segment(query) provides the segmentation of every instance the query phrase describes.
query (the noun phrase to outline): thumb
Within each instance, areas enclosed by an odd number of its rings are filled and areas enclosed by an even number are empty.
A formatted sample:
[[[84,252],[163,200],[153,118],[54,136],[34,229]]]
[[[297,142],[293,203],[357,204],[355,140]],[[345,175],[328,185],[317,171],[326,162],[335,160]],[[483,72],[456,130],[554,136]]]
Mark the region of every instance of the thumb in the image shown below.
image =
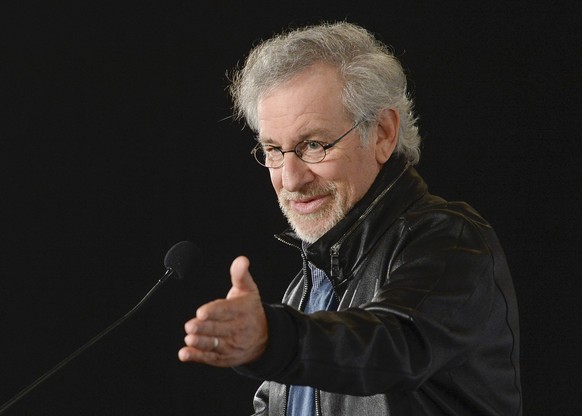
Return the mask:
[[[232,263],[230,269],[232,287],[227,296],[227,299],[251,292],[254,292],[258,294],[258,289],[249,271],[250,262],[248,258],[244,256],[238,256]]]

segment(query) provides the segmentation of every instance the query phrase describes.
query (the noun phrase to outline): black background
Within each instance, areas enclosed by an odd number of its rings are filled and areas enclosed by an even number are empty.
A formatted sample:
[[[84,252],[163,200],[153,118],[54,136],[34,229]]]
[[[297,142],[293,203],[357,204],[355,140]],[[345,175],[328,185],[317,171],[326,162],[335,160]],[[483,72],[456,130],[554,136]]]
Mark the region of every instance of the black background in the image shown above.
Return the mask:
[[[231,370],[179,363],[176,353],[182,344],[183,324],[203,302],[225,295],[229,287],[228,267],[237,254],[250,256],[252,272],[266,301],[277,302],[300,261],[292,250],[275,243],[271,235],[285,227],[267,176],[250,158],[251,133],[231,119],[225,72],[235,66],[257,41],[290,26],[340,19],[364,25],[393,47],[407,70],[424,141],[420,170],[435,194],[468,201],[494,225],[506,250],[514,277],[521,313],[524,410],[527,415],[577,415],[582,410],[579,367],[575,367],[581,338],[577,314],[581,288],[578,261],[582,252],[581,224],[580,113],[581,76],[580,2],[347,2],[294,2],[80,1],[4,1],[0,2],[0,143],[2,156],[0,294],[0,400],[2,404],[134,306],[164,272],[163,255],[177,240],[191,240],[201,247],[204,258],[194,279],[168,282],[138,314],[18,402],[8,415],[249,415],[253,393],[260,381],[243,378]]]

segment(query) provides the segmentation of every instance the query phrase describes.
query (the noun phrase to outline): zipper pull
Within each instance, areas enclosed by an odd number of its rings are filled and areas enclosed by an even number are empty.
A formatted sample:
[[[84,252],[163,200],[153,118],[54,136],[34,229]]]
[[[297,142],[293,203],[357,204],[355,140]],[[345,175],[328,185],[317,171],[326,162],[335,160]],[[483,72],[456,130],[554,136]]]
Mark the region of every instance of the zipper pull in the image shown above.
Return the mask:
[[[337,245],[332,246],[330,250],[331,262],[331,278],[335,278],[339,277],[340,272],[339,257],[339,245],[335,244]]]

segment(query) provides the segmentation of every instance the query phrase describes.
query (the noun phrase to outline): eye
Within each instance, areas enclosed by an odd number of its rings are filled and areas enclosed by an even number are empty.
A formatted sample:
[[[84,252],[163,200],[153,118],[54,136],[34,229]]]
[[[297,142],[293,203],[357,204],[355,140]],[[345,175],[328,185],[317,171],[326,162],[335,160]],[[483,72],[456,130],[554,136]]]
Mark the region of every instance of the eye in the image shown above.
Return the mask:
[[[261,151],[262,149],[263,153],[268,154],[272,153],[277,150],[276,149],[274,146],[265,145],[261,146]]]
[[[305,152],[317,152],[321,150],[322,150],[322,145],[320,142],[316,141],[310,141],[312,140],[303,142],[302,151]]]
[[[261,149],[265,157],[269,159],[276,159],[281,157],[281,152],[280,148],[274,146],[268,145],[262,145]]]

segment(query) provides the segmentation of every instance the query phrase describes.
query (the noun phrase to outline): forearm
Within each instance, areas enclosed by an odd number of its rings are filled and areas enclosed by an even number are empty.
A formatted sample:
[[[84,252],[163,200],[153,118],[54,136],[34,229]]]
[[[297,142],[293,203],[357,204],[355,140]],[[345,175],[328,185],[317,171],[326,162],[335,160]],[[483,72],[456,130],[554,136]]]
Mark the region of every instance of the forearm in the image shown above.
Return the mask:
[[[430,346],[419,333],[414,334],[414,325],[409,322],[401,322],[393,317],[383,318],[362,309],[352,309],[341,312],[323,312],[307,315],[285,306],[266,306],[270,329],[270,340],[267,349],[261,358],[248,365],[236,368],[241,374],[286,384],[307,384],[328,391],[356,395],[368,395],[377,393],[395,385],[416,384],[425,377],[430,367]]]

